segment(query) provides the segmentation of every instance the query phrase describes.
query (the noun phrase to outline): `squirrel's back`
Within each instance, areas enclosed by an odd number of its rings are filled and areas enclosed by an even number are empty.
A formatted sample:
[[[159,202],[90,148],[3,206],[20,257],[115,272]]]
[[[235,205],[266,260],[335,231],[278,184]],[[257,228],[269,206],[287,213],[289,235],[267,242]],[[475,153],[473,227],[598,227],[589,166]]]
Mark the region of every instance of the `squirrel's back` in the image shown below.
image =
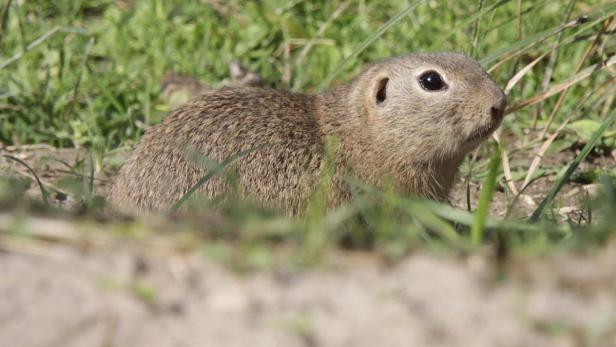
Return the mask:
[[[313,96],[283,92],[271,89],[251,88],[226,88],[219,91],[204,94],[187,104],[173,111],[159,124],[146,131],[139,145],[120,171],[112,187],[109,199],[114,207],[123,211],[137,212],[166,209],[180,199],[218,164],[231,157],[247,151],[243,157],[230,165],[237,174],[237,186],[243,196],[249,198],[253,196],[265,205],[278,207],[292,214],[297,214],[315,182],[321,163],[323,140],[315,118]],[[226,192],[230,185],[221,177],[214,177],[201,186],[198,194],[213,197]]]

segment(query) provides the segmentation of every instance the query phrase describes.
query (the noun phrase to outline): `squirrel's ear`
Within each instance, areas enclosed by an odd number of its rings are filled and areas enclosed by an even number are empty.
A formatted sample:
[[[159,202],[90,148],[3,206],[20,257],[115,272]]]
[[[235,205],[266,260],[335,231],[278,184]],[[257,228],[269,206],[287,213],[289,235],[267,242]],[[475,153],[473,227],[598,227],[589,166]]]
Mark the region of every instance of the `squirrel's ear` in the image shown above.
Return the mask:
[[[382,111],[384,107],[388,104],[388,101],[391,96],[391,90],[388,89],[390,78],[390,74],[384,69],[376,67],[380,69],[376,71],[368,71],[365,81],[361,89],[364,109],[367,111],[368,119],[372,119],[375,115],[375,112]]]
[[[389,80],[389,78],[385,76],[381,76],[376,79],[376,81],[374,91],[374,101],[377,106],[382,106],[387,100],[388,96],[387,92],[387,88]]]

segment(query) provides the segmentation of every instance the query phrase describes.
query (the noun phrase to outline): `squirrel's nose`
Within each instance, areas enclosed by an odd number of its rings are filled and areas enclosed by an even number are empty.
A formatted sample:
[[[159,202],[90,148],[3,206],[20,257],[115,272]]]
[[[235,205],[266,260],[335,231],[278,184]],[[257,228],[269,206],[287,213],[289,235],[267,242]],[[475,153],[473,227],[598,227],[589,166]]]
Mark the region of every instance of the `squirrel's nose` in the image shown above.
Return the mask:
[[[504,94],[503,94],[501,98],[496,103],[491,106],[490,110],[490,114],[493,119],[494,120],[498,120],[499,122],[502,118],[504,114],[507,102],[506,103],[506,98]]]

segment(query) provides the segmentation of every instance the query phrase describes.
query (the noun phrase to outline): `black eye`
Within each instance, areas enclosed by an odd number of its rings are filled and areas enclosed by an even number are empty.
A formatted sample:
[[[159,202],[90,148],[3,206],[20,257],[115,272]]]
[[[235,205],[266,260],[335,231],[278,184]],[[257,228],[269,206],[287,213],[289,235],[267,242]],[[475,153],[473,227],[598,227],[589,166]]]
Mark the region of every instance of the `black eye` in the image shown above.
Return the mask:
[[[443,80],[439,73],[432,71],[428,71],[419,76],[419,83],[423,89],[430,91],[435,91],[445,89],[446,85]]]

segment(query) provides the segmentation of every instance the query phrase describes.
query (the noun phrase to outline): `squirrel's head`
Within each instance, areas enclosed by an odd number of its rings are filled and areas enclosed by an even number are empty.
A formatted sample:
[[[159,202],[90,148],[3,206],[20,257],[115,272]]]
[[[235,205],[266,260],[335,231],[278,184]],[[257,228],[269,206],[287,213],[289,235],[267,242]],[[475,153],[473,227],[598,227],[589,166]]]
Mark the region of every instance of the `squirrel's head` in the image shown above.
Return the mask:
[[[447,160],[451,158],[461,158],[488,137],[501,123],[506,105],[506,96],[485,71],[476,61],[460,53],[433,53],[429,54],[417,54],[387,59],[371,66],[353,82],[353,100],[361,99],[361,106],[366,128],[378,134],[375,138],[397,155],[408,155],[419,161]]]

